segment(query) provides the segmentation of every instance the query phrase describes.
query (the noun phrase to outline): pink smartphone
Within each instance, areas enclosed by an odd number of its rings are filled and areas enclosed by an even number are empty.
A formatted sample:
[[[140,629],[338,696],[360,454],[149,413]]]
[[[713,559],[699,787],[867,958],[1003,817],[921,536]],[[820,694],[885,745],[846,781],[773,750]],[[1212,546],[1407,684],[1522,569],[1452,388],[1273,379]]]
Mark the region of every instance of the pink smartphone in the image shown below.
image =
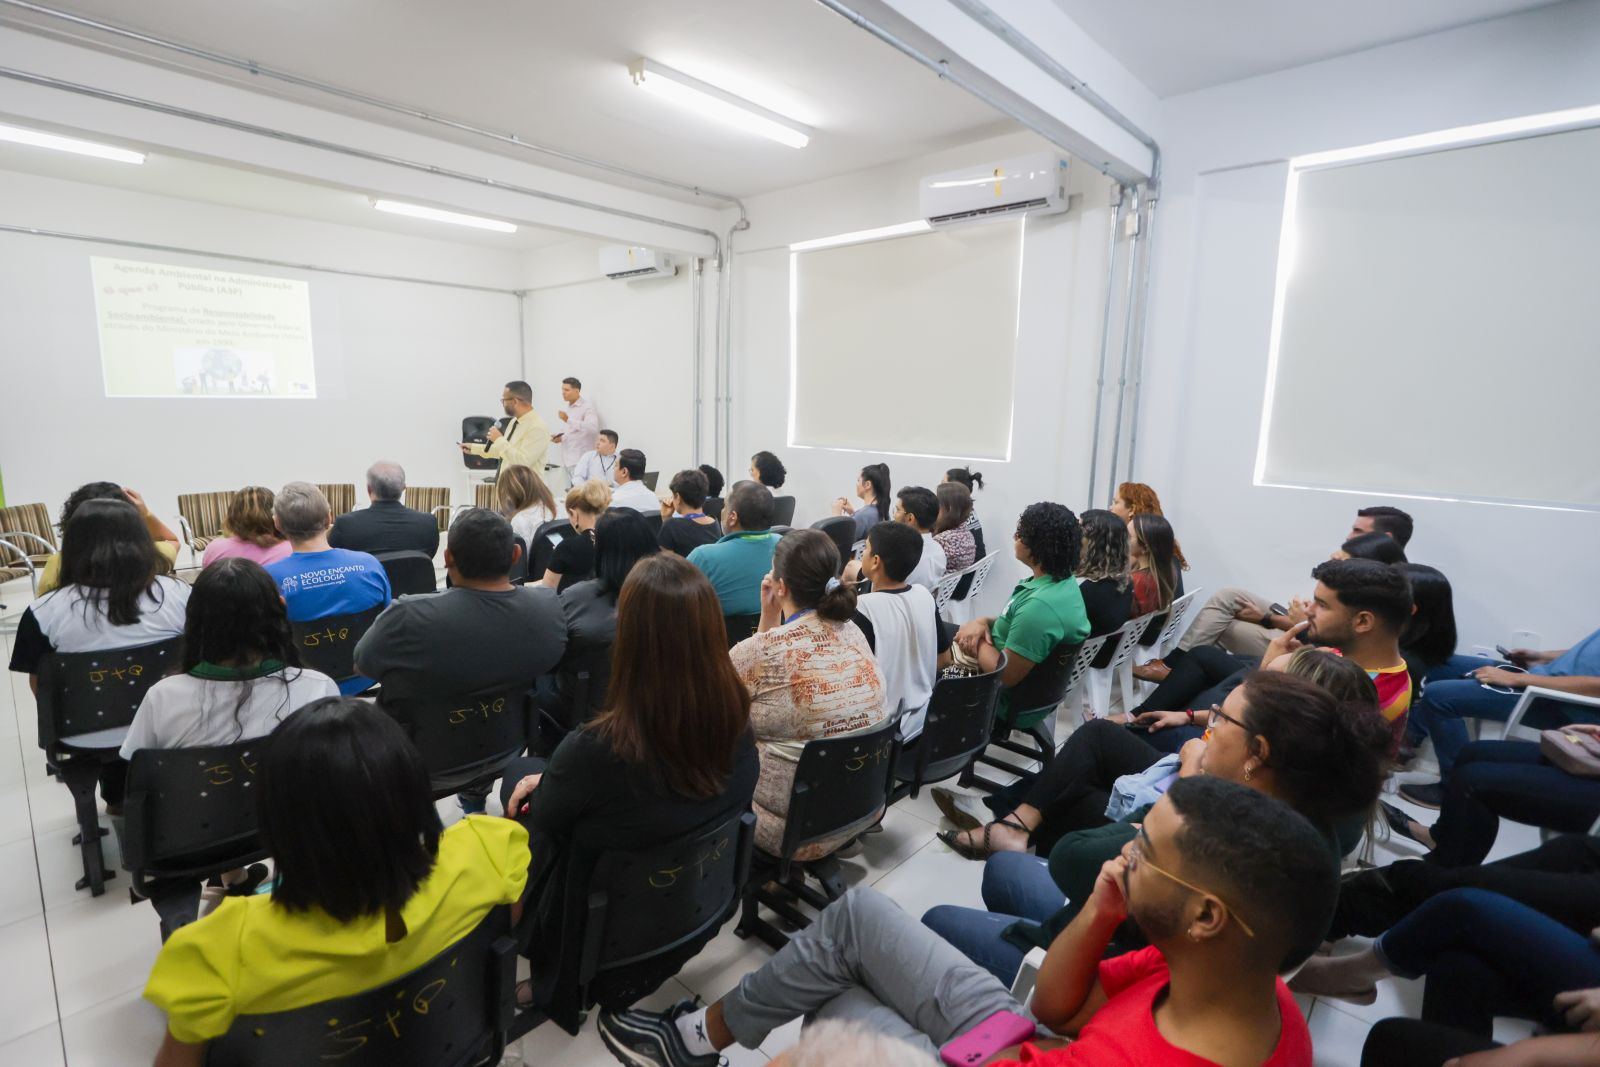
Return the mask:
[[[941,1061],[951,1067],[975,1067],[997,1054],[1032,1038],[1036,1032],[1036,1023],[1010,1011],[1002,1010],[990,1016],[971,1030],[952,1039],[939,1049]]]

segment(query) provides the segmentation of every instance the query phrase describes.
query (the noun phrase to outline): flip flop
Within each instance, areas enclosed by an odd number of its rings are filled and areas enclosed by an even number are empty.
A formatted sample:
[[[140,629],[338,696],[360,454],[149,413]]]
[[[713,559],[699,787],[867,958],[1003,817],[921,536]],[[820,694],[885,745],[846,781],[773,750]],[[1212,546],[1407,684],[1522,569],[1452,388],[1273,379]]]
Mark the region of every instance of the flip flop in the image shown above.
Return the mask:
[[[1005,825],[1031,836],[1031,830],[1012,819],[1001,819],[984,825],[982,844],[976,847],[961,840],[961,833],[966,831],[939,831],[936,836],[956,853],[969,860],[985,860],[995,854],[996,850],[990,845],[990,835],[992,827],[997,824]]]

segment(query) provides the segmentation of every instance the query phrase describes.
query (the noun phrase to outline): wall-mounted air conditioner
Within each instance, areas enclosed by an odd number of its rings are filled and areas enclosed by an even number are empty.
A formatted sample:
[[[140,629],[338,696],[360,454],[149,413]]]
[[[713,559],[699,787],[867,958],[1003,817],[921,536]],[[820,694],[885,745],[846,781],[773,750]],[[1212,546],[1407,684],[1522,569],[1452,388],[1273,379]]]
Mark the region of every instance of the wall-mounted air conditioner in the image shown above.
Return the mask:
[[[614,280],[626,280],[656,277],[670,277],[675,274],[676,266],[671,255],[644,247],[630,246],[602,246],[599,251],[599,268],[605,276]]]
[[[1025,215],[1059,213],[1068,210],[1069,200],[1067,189],[1068,161],[1054,154],[1040,153],[987,165],[977,166],[922,178],[920,184],[920,202],[922,213],[931,226],[939,227]]]

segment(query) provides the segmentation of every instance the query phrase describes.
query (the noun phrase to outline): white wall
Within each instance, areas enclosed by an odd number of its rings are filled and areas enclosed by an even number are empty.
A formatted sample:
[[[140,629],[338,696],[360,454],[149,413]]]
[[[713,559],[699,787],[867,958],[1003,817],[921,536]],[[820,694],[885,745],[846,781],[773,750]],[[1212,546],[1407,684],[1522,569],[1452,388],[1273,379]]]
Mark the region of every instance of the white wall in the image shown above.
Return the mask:
[[[495,413],[502,382],[520,375],[516,300],[514,296],[220,261],[241,271],[306,278],[311,286],[319,392],[317,400],[106,399],[102,394],[96,318],[87,258],[93,254],[178,263],[200,262],[170,254],[4,233],[0,238],[0,397],[0,458],[8,502],[45,502],[54,514],[69,490],[86,481],[106,479],[137,487],[176,530],[177,493],[228,489],[255,482],[275,487],[294,479],[362,484],[365,467],[379,457],[402,462],[412,484],[450,486],[463,502],[467,487],[456,441],[462,415]],[[522,263],[518,254],[10,172],[0,172],[0,202],[7,223],[325,266],[513,288]]]
[[[1263,395],[1287,157],[1493,120],[1600,103],[1600,2],[1557,6],[1169,99],[1164,113],[1166,182],[1160,207],[1136,474],[1157,487],[1196,570],[1190,587],[1244,583],[1277,599],[1306,593],[1309,567],[1333,548],[1359,505],[1390,502],[1408,509],[1419,523],[1410,558],[1438,566],[1453,579],[1463,649],[1507,638],[1512,630],[1530,629],[1558,648],[1593,630],[1598,621],[1588,591],[1600,585],[1600,515],[1252,486],[1252,473]],[[1372,397],[1400,419],[1428,419],[1428,396],[1385,396],[1382,380],[1372,382]],[[1339,411],[1301,411],[1304,431],[1335,451],[1340,447]],[[1551,455],[1550,463],[1592,464],[1595,457]]]
[[[917,179],[926,174],[1039,149],[1032,135],[1014,135],[756,198],[749,203],[752,229],[739,235],[734,275],[732,468],[729,480],[747,476],[748,457],[761,448],[779,453],[789,470],[785,491],[797,496],[796,526],[826,516],[833,498],[851,494],[860,467],[883,458],[889,463],[894,485],[936,486],[948,467],[967,465],[959,458],[878,457],[874,454],[792,448],[786,446],[789,362],[788,243],[919,218]],[[1085,496],[1109,223],[1107,185],[1097,173],[1077,167],[1071,188],[1081,196],[1068,215],[1030,219],[1026,228],[1011,462],[976,462],[991,487],[975,496],[989,547],[1006,553],[1009,562],[992,574],[986,603],[1002,602],[1022,568],[1009,558],[1010,534],[1021,508],[1040,500],[1056,500],[1078,509]],[[837,400],[870,421],[875,407],[894,403],[896,398],[860,396],[841,380]],[[961,418],[959,379],[949,384],[950,407],[928,412],[929,419]],[[984,374],[982,357],[974,357],[970,374]]]

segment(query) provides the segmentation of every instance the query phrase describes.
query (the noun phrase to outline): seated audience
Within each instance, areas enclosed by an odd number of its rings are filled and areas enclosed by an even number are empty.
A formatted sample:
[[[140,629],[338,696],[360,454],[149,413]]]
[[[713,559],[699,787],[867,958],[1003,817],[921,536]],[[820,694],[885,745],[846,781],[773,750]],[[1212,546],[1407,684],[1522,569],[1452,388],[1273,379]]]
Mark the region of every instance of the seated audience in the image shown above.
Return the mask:
[[[718,469],[709,464],[701,464],[698,469],[706,476],[708,496],[721,498],[725,482],[724,477]]]
[[[750,478],[774,492],[783,486],[786,479],[786,468],[776,455],[769,451],[759,451],[752,457],[749,474]]]
[[[734,484],[726,502],[723,525],[725,532],[715,543],[694,548],[686,558],[707,575],[715,589],[725,615],[756,615],[762,611],[761,583],[770,570],[773,553],[779,539],[771,530],[774,506],[771,494],[756,482],[746,480]]]
[[[522,540],[525,552],[532,552],[536,533],[540,527],[556,518],[556,504],[552,493],[544,478],[530,468],[522,465],[513,465],[500,472],[496,488],[500,514],[509,521],[513,534]]]
[[[1013,541],[1015,558],[1033,573],[1014,587],[1004,612],[998,617],[974,619],[960,627],[948,652],[941,656],[940,668],[955,664],[979,669],[986,674],[1000,668],[1002,689],[997,714],[1003,721],[1011,715],[1010,692],[1062,643],[1080,643],[1088,636],[1089,624],[1082,594],[1073,576],[1079,558],[1081,533],[1076,516],[1063,505],[1041,501],[1027,507],[1019,518]],[[1017,712],[1035,710],[1018,707]]]
[[[1282,612],[1274,611],[1269,600],[1241,588],[1227,587],[1214,593],[1196,615],[1195,620],[1178,644],[1184,650],[1216,644],[1233,653],[1258,658],[1273,637],[1272,630],[1286,630],[1304,619],[1298,601]],[[1359,510],[1351,528],[1342,541],[1374,532],[1390,536],[1403,550],[1412,535],[1412,521],[1409,515],[1395,508],[1376,506]]]
[[[1113,634],[1133,616],[1133,593],[1129,570],[1129,538],[1126,523],[1108,510],[1090,509],[1079,516],[1082,533],[1081,560],[1075,571],[1090,625],[1089,638]],[[1091,666],[1098,668],[1107,667],[1117,650],[1115,642],[1109,641]]]
[[[939,484],[934,491],[938,507],[937,516],[933,529],[933,539],[946,554],[946,573],[964,570],[972,566],[977,560],[976,542],[968,523],[973,514],[971,493],[960,483],[947,481]]]
[[[948,648],[949,636],[940,623],[935,601],[929,591],[906,581],[924,547],[917,532],[906,524],[884,521],[871,528],[859,565],[859,573],[870,581],[870,591],[858,597],[854,621],[865,636],[883,676],[886,705],[890,715],[899,720],[901,740],[909,742],[921,734],[929,698],[937,679],[939,654]],[[846,566],[845,584],[854,585],[853,563]]]
[[[277,530],[272,517],[274,494],[270,489],[258,486],[247,486],[235,494],[229,505],[223,527],[223,535],[208,544],[202,556],[203,567],[225,558],[243,558],[263,566],[281,559],[291,552],[291,545]]]
[[[1414,610],[1400,637],[1400,647],[1414,674],[1426,675],[1456,660],[1457,629],[1453,609],[1453,591],[1448,578],[1435,567],[1407,562],[1396,565],[1396,569],[1407,577],[1412,593]],[[1459,677],[1466,672],[1463,667],[1455,676]]]
[[[291,555],[264,568],[279,588],[291,623],[357,613],[388,604],[392,594],[386,573],[380,562],[366,552],[330,547],[328,539],[332,516],[328,501],[316,486],[303,482],[290,482],[274,497],[274,522],[294,548]],[[342,694],[363,693],[373,685],[373,679],[361,675],[339,682]]]
[[[669,484],[670,502],[660,506],[663,521],[658,537],[660,546],[686,558],[695,548],[715,543],[720,538],[720,529],[717,520],[706,514],[703,509],[708,493],[705,475],[697,469],[678,471]]]
[[[573,485],[579,485],[591,479],[599,479],[608,485],[614,485],[619,436],[615,430],[601,429],[597,437],[595,449],[587,452],[579,459],[573,470]]]
[[[604,705],[610,669],[610,652],[617,630],[617,602],[626,579],[639,561],[660,551],[656,539],[643,517],[629,509],[604,512],[595,526],[595,578],[573,584],[560,595],[560,607],[566,623],[567,637],[566,649],[557,668],[555,700],[541,700],[568,730],[578,727],[594,710]],[[582,669],[590,671],[588,707],[577,708],[577,672]]]
[[[58,522],[61,538],[60,543],[64,546],[67,528],[78,507],[91,500],[116,500],[130,502],[137,510],[149,534],[161,562],[160,573],[169,574],[173,573],[180,545],[179,537],[160,519],[151,512],[138,492],[110,482],[91,482],[77,488],[63,504]],[[41,596],[56,589],[61,583],[62,555],[58,552],[49,555],[39,573],[35,596]]]
[[[618,459],[614,469],[615,487],[612,494],[611,507],[628,507],[645,514],[657,514],[661,508],[661,502],[643,481],[647,462],[644,452],[636,449],[623,449],[618,454]]]
[[[592,578],[594,571],[594,529],[600,515],[608,509],[612,500],[612,489],[600,479],[591,479],[569,488],[565,500],[566,513],[575,535],[566,537],[555,546],[542,579],[542,585],[564,591],[574,584]]]
[[[861,469],[856,486],[856,495],[862,502],[862,507],[858,510],[844,497],[836,498],[832,508],[832,515],[852,515],[855,525],[855,537],[857,541],[865,538],[867,530],[878,522],[889,518],[888,511],[891,497],[890,472],[886,463],[868,464]]]
[[[1510,665],[1479,657],[1452,657],[1468,662],[1468,678],[1431,678],[1414,710],[1413,737],[1431,736],[1441,773],[1446,782],[1468,737],[1466,718],[1505,721],[1520,699],[1520,691],[1530,686],[1600,698],[1600,629],[1566,650],[1544,651],[1517,649],[1510,652]],[[1575,721],[1594,721],[1594,717],[1578,712],[1570,705],[1539,702],[1530,708],[1524,722],[1540,729],[1560,727]],[[1442,802],[1444,783],[1411,783],[1400,787],[1401,797],[1423,806],[1438,807]]]
[[[503,811],[529,828],[534,862],[530,874],[532,984],[518,990],[518,1000],[550,1009],[576,987],[577,950],[555,956],[582,917],[565,910],[570,885],[583,883],[599,850],[641,848],[711,825],[749,809],[759,771],[750,721],[750,697],[727,658],[720,606],[706,577],[673,553],[658,552],[639,560],[621,586],[612,673],[605,711],[564,739],[547,762],[532,758],[512,763],[502,783]],[[666,960],[624,968],[615,989],[603,978],[595,991],[603,1008],[623,1008],[652,991],[703,946],[703,941],[688,943]]]
[[[1170,523],[1162,516],[1152,513],[1141,513],[1128,521],[1130,570],[1135,616],[1166,612],[1177,597],[1182,595],[1182,564],[1177,555],[1177,543]],[[1152,637],[1159,633],[1160,627],[1153,625],[1146,630],[1145,637]],[[1152,643],[1142,639],[1141,644]]]
[[[1407,562],[1405,552],[1396,541],[1384,534],[1374,532],[1355,536],[1344,541],[1338,550],[1331,554],[1330,558],[1336,560],[1356,558],[1367,559],[1386,564],[1403,564]]]
[[[780,539],[772,555],[771,572],[762,579],[759,591],[761,615],[758,632],[734,646],[730,653],[734,668],[752,696],[751,716],[761,761],[761,778],[756,790],[757,846],[770,854],[779,853],[796,765],[805,741],[847,735],[877,726],[886,716],[884,678],[860,629],[853,624],[857,601],[855,591],[835,576],[840,569],[838,549],[823,532],[809,530],[793,530]],[[807,845],[796,858],[809,860],[827,856],[854,834]],[[765,491],[753,483],[741,483],[734,494]]]
[[[87,498],[74,507],[63,532],[58,588],[40,595],[22,612],[11,646],[10,670],[28,675],[30,688],[37,695],[40,669],[47,658],[56,653],[92,652],[142,646],[179,637],[184,633],[190,586],[161,572],[167,568],[152,539],[146,519],[129,499]],[[100,793],[110,815],[121,817],[127,766],[124,761],[105,763],[99,774]]]
[[[709,1008],[685,1000],[664,1012],[604,1012],[599,1021],[602,1037],[636,1064],[700,1065],[735,1044],[755,1049],[772,1031],[794,1019],[861,1021],[886,1035],[913,1042],[929,1054],[1002,1011],[1020,1015],[1073,1040],[1068,1044],[1036,1036],[986,1062],[1006,1065],[1265,1064],[1271,1067],[1311,1067],[1312,1049],[1306,1022],[1278,973],[1294,968],[1318,947],[1337,893],[1338,871],[1318,830],[1280,801],[1239,785],[1202,776],[1179,782],[1149,813],[1136,840],[1103,867],[1083,910],[1050,946],[1030,1004],[1019,1003],[1002,983],[872,889],[856,887],[825,910],[772,959]],[[1130,917],[1148,937],[1149,949],[1103,960],[1114,932]]]
[[[454,699],[513,690],[531,691],[539,678],[558,664],[567,644],[567,628],[556,594],[541,586],[513,586],[509,577],[520,555],[508,522],[494,511],[476,508],[464,511],[450,527],[444,556],[451,587],[441,592],[404,596],[382,614],[360,640],[355,651],[356,670],[380,683],[379,704],[419,694]],[[482,813],[489,786],[483,785],[459,793],[460,806],[470,813]]]
[[[1376,998],[1375,983],[1387,976],[1426,977],[1421,1018],[1488,1038],[1496,1016],[1511,1016],[1543,1023],[1551,1018],[1559,994],[1600,986],[1600,950],[1585,932],[1577,932],[1527,906],[1483,889],[1452,889],[1428,900],[1365,948],[1352,954],[1312,957],[1290,983],[1295,992],[1371,1004]]]
[[[932,537],[939,513],[938,501],[933,492],[922,487],[905,487],[898,492],[892,520],[909,525],[921,535],[923,549],[920,558],[907,581],[933,592],[946,573],[947,561],[945,549]]]
[[[984,487],[984,479],[982,473],[972,471],[968,468],[950,468],[945,475],[945,481],[958,484],[967,489],[970,497]],[[965,524],[968,529],[974,531],[981,531],[981,523],[974,511]]]
[[[237,1016],[283,1012],[364,992],[418,969],[474,930],[494,907],[509,904],[518,917],[530,859],[526,831],[508,820],[470,817],[442,831],[421,756],[392,719],[366,701],[329,697],[297,710],[278,727],[262,759],[257,806],[262,835],[274,858],[275,882],[271,893],[227,898],[210,916],[177,930],[161,949],[143,994],[166,1014],[166,1034],[155,1062],[162,1067],[197,1067],[206,1061],[206,1044],[228,1032]]]
[[[1263,672],[1229,696],[1226,706],[1209,714],[1211,737],[1190,742],[1181,756],[1161,757],[1135,772],[1152,757],[1115,725],[1098,719],[1075,732],[1060,756],[1073,764],[1073,774],[1054,775],[1059,792],[1034,798],[1050,806],[1042,809],[1026,804],[1009,817],[1019,825],[1034,825],[1034,839],[1049,862],[1014,851],[997,851],[984,866],[983,896],[987,911],[941,905],[925,914],[922,921],[1005,982],[1012,981],[1027,951],[1049,945],[1089,898],[1097,872],[1135,836],[1152,803],[1178,780],[1204,774],[1243,784],[1283,801],[1319,827],[1334,858],[1349,853],[1358,845],[1387,769],[1387,732],[1375,711],[1374,686],[1361,670],[1340,657],[1308,649],[1296,655],[1283,673]],[[1118,939],[1120,949],[1143,947],[1137,931],[1124,931]],[[963,810],[961,826],[978,822]]]
[[[1109,509],[1125,522],[1131,522],[1137,515],[1148,514],[1164,518],[1164,513],[1158,496],[1153,488],[1144,483],[1124,482],[1115,491],[1113,501]],[[1174,557],[1178,562],[1180,569],[1187,569],[1188,565],[1179,545],[1174,540]]]
[[[405,471],[397,462],[381,461],[369,467],[366,476],[366,488],[369,500],[368,508],[344,513],[336,519],[327,537],[330,547],[377,554],[401,551],[420,551],[431,557],[436,554],[440,542],[437,516],[407,507],[403,502],[406,485]]]
[[[181,673],[164,678],[147,691],[119,753],[127,761],[139,750],[221,746],[265,736],[293,711],[320,698],[339,696],[336,683],[321,672],[300,668],[284,605],[275,585],[259,564],[240,558],[227,558],[205,568],[196,579],[187,602]],[[160,880],[149,894],[160,916],[163,941],[174,930],[196,918],[201,888],[197,879]],[[251,893],[266,876],[266,867],[225,872],[221,881],[234,892]]]

